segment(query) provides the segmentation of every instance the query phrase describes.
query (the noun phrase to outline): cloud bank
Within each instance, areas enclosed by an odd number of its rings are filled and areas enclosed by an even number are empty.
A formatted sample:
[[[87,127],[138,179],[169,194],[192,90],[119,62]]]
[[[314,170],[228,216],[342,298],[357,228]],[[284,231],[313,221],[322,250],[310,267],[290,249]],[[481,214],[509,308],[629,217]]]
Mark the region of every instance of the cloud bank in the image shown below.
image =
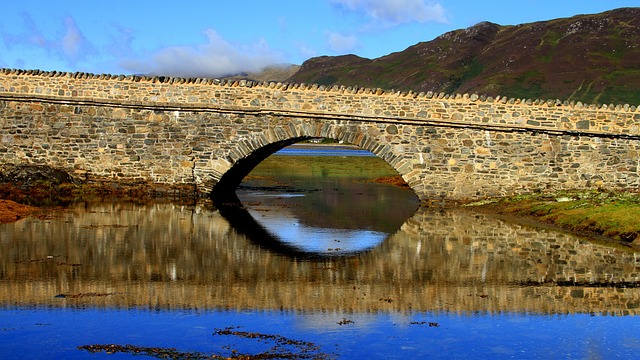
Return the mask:
[[[1,39],[7,49],[15,48],[18,53],[23,51],[24,57],[11,59],[11,66],[38,68],[31,54],[33,50],[45,53],[44,57],[57,58],[63,66],[72,69],[80,69],[93,60],[92,66],[99,66],[103,71],[107,69],[129,73],[177,76],[184,77],[219,77],[243,73],[261,71],[266,67],[286,62],[284,55],[270,48],[264,39],[253,44],[243,45],[232,44],[223,39],[214,29],[208,29],[203,32],[205,40],[202,45],[190,46],[167,46],[154,52],[136,51],[132,45],[135,34],[133,30],[116,24],[112,24],[105,44],[97,47],[87,39],[72,16],[61,19],[60,27],[61,31],[45,34],[29,14],[23,13],[23,29],[18,33],[2,32]],[[2,58],[2,66],[7,66],[10,60]]]
[[[350,11],[362,13],[377,23],[386,27],[393,27],[405,23],[418,22],[422,23],[431,21],[444,23],[448,22],[442,5],[438,3],[428,2],[424,0],[332,0],[330,1]]]
[[[54,19],[50,22],[39,22],[27,12],[21,14],[21,26],[11,32],[4,31],[0,25],[1,38],[7,50],[5,54],[0,54],[1,65],[34,68],[42,67],[95,72],[111,71],[127,73],[189,77],[219,77],[250,72],[259,72],[266,67],[288,62],[285,54],[270,47],[264,39],[253,43],[239,44],[229,42],[213,29],[205,29],[201,42],[194,45],[170,44],[160,48],[150,49],[136,40],[136,29],[112,23],[97,32],[90,31],[94,25],[69,16]],[[320,29],[314,30],[309,38],[323,38],[325,47],[332,52],[342,54],[355,51],[361,47],[359,36],[407,23],[446,22],[444,7],[435,0],[326,0],[334,10],[339,9],[356,17],[355,23],[350,19],[340,25],[341,29],[325,29],[323,37]],[[319,44],[309,46],[307,37],[295,34],[300,37],[295,46],[301,58],[317,56]],[[283,34],[290,32],[286,17],[281,16],[276,21]],[[88,39],[85,34],[92,35]]]
[[[268,66],[284,62],[284,57],[279,53],[271,49],[266,42],[262,40],[254,44],[248,45],[234,45],[229,43],[224,39],[213,29],[208,29],[204,31],[207,43],[197,46],[174,46],[163,48],[151,55],[148,59],[124,60],[119,63],[122,68],[135,73],[155,75],[167,75],[185,77],[219,77],[248,72],[258,72]]]

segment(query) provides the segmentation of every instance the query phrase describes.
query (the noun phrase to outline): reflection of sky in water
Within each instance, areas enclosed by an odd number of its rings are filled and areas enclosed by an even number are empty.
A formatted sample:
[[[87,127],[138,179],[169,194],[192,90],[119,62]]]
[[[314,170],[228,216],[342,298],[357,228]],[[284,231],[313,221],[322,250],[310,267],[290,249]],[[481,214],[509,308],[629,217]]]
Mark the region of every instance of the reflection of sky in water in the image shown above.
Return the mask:
[[[248,209],[251,216],[259,222],[282,242],[303,252],[311,253],[334,254],[344,254],[361,252],[375,247],[381,244],[389,235],[385,233],[361,229],[341,229],[312,227],[301,224],[295,216],[287,215],[283,212],[275,210],[266,212]]]
[[[512,315],[414,313],[400,314],[376,314],[325,312],[302,313],[269,311],[159,311],[111,309],[0,309],[0,348],[3,358],[107,358],[104,353],[93,354],[77,349],[79,345],[98,344],[125,344],[174,348],[183,351],[231,357],[231,349],[236,349],[243,354],[256,354],[267,351],[276,344],[272,339],[253,339],[215,335],[216,330],[231,328],[235,331],[281,336],[292,340],[310,342],[317,347],[309,353],[300,352],[300,347],[288,346],[288,350],[295,354],[321,358],[351,359],[358,358],[376,359],[439,358],[543,358],[547,359],[588,358],[636,358],[640,343],[637,319],[632,316],[616,317],[582,315],[532,316]],[[116,353],[107,357],[125,358],[138,357],[131,354]]]

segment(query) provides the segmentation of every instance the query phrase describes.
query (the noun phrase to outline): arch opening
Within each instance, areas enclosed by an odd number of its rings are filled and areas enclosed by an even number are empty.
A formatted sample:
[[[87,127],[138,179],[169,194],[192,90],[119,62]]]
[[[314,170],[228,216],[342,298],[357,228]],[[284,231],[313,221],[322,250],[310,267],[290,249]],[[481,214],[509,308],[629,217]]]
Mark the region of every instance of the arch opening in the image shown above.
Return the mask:
[[[395,152],[398,147],[387,144],[381,144],[378,138],[369,135],[365,129],[339,126],[335,127],[315,125],[300,131],[295,131],[288,136],[283,137],[288,131],[278,128],[248,139],[238,141],[238,149],[234,152],[235,156],[228,156],[223,167],[217,176],[212,177],[209,195],[214,202],[239,202],[235,192],[245,177],[257,166],[270,156],[290,145],[314,139],[325,139],[346,145],[351,145],[356,148],[370,153],[381,160],[396,171],[395,184],[403,184],[410,188],[417,197],[421,198],[418,191],[411,185],[416,183],[410,174],[406,176],[412,169],[411,160],[407,159],[405,154]],[[247,154],[240,158],[239,153]]]
[[[236,190],[244,178],[259,164],[267,158],[278,151],[292,144],[311,139],[311,137],[305,136],[278,141],[268,144],[252,152],[247,156],[237,161],[233,165],[227,172],[223,174],[219,181],[215,184],[210,194],[210,196],[214,202],[238,202]]]
[[[275,152],[255,166],[233,191],[235,203],[228,201],[215,204],[221,214],[237,227],[239,232],[255,236],[260,244],[265,241],[275,244],[275,249],[281,253],[305,258],[350,256],[378,247],[414,213],[419,205],[415,192],[386,184],[376,184],[374,180],[384,176],[397,175],[397,171],[378,156],[357,146],[337,142],[319,145],[309,141],[283,148],[284,142],[268,150]]]

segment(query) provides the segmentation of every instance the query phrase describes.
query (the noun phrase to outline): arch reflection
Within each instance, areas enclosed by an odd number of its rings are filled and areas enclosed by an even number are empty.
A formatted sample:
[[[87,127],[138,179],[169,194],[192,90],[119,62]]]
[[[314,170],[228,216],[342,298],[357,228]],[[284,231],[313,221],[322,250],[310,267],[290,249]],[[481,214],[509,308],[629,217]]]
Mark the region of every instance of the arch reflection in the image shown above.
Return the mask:
[[[247,209],[239,200],[234,202],[217,203],[216,206],[222,216],[237,233],[246,237],[249,241],[262,248],[297,259],[318,259],[351,256],[368,251],[380,245],[388,238],[390,234],[379,231],[363,229],[340,229],[311,226],[306,224],[295,216],[288,214],[276,205],[264,205]],[[254,194],[254,196],[262,196],[262,194]]]
[[[236,191],[224,197],[225,201],[215,201],[222,214],[238,232],[245,235],[258,245],[265,246],[284,254],[297,258],[317,258],[349,256],[368,251],[381,245],[387,237],[396,232],[415,211],[418,206],[417,198],[411,190],[370,182],[375,178],[397,175],[395,170],[371,152],[350,146],[299,144],[282,149],[272,156],[265,159],[245,178]]]

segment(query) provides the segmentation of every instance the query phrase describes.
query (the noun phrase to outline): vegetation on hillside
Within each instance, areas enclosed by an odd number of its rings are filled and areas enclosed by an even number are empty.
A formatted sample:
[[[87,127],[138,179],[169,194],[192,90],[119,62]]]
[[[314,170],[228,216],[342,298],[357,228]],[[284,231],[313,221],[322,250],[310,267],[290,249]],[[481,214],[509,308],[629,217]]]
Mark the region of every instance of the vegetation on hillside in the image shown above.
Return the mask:
[[[451,93],[471,93],[527,99],[559,99],[587,103],[622,104],[640,105],[640,8],[623,8],[603,13],[511,26],[505,26],[484,22],[469,28],[446,33],[431,41],[419,43],[402,51],[371,60],[352,55],[313,58],[306,61],[294,75],[289,78],[289,82],[369,87],[400,90],[429,91]]]

